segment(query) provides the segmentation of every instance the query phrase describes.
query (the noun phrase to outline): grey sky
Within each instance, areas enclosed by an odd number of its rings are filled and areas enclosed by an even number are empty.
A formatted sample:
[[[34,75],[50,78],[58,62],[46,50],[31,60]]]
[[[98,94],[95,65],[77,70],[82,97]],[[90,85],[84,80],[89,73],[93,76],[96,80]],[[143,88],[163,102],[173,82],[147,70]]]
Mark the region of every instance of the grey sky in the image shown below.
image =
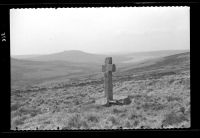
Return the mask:
[[[38,54],[44,54],[60,52],[66,50],[80,50],[91,53],[116,53],[145,51],[160,50],[183,49],[190,49],[190,30],[189,7],[123,7],[119,8],[71,8],[49,9],[11,9],[10,12],[11,46],[11,55]]]

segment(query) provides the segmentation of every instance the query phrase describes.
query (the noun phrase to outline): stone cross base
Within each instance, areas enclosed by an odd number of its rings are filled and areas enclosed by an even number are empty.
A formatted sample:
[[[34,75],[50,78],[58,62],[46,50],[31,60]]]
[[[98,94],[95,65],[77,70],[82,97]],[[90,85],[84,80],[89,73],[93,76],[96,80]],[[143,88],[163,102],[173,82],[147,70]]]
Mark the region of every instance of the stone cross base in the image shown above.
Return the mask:
[[[131,103],[132,101],[132,99],[128,96],[113,96],[113,99],[115,100],[110,100],[108,103],[107,98],[103,97],[95,101],[95,104],[98,105],[127,105]]]

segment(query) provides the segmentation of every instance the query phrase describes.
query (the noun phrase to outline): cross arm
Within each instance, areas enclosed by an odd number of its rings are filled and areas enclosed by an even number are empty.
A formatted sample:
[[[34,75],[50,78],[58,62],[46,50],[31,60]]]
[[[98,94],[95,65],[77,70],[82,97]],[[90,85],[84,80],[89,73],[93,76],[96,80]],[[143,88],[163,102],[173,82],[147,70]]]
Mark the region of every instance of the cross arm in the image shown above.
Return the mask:
[[[109,64],[105,65],[102,65],[102,72],[110,71],[115,72],[116,70],[116,68],[115,64]]]

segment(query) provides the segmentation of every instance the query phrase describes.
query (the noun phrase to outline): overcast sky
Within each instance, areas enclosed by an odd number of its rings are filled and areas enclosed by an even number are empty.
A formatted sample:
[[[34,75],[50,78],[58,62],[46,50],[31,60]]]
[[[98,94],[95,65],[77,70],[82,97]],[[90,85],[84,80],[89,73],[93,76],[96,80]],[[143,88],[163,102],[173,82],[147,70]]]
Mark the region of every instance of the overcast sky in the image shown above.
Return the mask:
[[[11,50],[11,55],[43,54],[46,54],[60,52],[66,50],[80,50],[91,53],[105,53],[103,54],[112,53],[137,52],[142,51],[167,50],[180,49],[190,49],[190,19],[189,7],[122,7],[120,8],[71,8],[49,9],[10,9],[10,16]]]

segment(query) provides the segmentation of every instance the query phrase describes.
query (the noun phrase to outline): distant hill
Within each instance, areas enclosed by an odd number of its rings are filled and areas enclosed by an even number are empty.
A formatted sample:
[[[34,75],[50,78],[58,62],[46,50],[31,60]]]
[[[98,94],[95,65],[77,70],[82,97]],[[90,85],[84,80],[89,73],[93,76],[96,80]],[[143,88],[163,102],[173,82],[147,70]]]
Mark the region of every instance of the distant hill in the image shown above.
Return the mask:
[[[71,50],[69,51],[65,51],[57,53],[45,55],[43,55],[32,57],[26,58],[26,60],[39,61],[65,61],[77,63],[102,63],[105,57],[106,56],[102,55],[92,54],[76,50]]]
[[[174,55],[175,54],[188,52],[191,50],[159,50],[157,51],[153,51],[139,52],[135,52],[127,54],[128,55],[141,55],[146,56],[153,55],[161,56]]]
[[[37,57],[42,55],[36,55],[38,54],[34,55],[13,55],[12,58],[19,59],[25,59]]]
[[[72,63],[92,63],[103,64],[106,57],[110,56],[113,57],[113,63],[120,64],[133,63],[147,60],[155,58],[167,56],[175,54],[187,52],[189,50],[170,50],[156,51],[144,52],[140,52],[125,54],[110,54],[112,55],[95,54],[87,53],[82,51],[76,50],[72,50],[68,51],[65,51],[57,53],[45,55],[30,55],[12,56],[17,59],[22,59],[34,61],[66,61]]]
[[[123,63],[132,63],[139,62],[151,59],[155,59],[156,58],[168,56],[172,55],[177,54],[188,52],[190,51],[188,50],[162,50],[158,51],[154,51],[144,52],[139,52],[127,54],[123,55],[127,57],[131,60],[123,61]]]
[[[19,87],[32,84],[39,83],[46,81],[49,81],[62,78],[70,78],[94,74],[94,77],[97,78],[102,77],[101,65],[104,64],[104,57],[100,56],[99,57],[99,63],[93,61],[97,59],[89,59],[89,57],[96,57],[96,55],[84,53],[76,51],[72,51],[70,52],[64,52],[51,55],[57,57],[57,62],[53,61],[53,59],[46,61],[43,59],[49,59],[50,55],[43,57],[42,56],[40,61],[34,60],[30,60],[26,59],[26,60],[11,58],[11,86],[19,86]],[[155,52],[155,57],[151,59],[151,58],[137,62],[122,64],[118,64],[116,61],[116,57],[112,56],[115,63],[117,67],[117,71],[114,75],[121,76],[135,74],[139,72],[147,71],[151,71],[160,69],[171,68],[175,68],[180,69],[183,65],[184,69],[186,64],[189,68],[190,60],[190,52],[180,53],[180,51],[176,54],[173,55],[169,54],[174,52],[172,51],[167,53],[168,56],[163,57],[161,56],[156,58]],[[85,55],[86,57],[78,63],[75,57],[70,59],[72,62],[62,60],[58,60],[61,56],[66,57],[71,55],[72,53],[72,57],[77,54],[80,57]],[[127,57],[118,57],[122,62]],[[88,59],[92,62],[85,62],[86,59]],[[159,55],[166,55],[163,53]],[[70,54],[65,55],[66,53],[70,53]],[[103,61],[100,61],[101,57]],[[36,58],[39,60],[39,57]],[[95,76],[98,75],[99,77]]]

